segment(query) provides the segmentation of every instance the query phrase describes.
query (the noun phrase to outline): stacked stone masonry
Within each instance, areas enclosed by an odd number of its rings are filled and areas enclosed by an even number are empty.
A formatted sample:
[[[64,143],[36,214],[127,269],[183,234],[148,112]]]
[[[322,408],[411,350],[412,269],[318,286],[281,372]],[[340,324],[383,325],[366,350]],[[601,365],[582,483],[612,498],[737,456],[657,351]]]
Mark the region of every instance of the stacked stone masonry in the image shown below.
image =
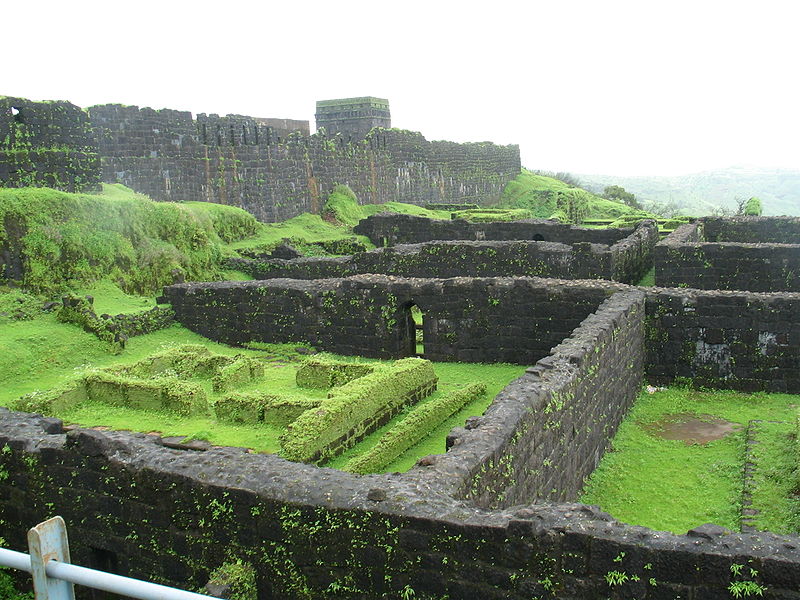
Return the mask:
[[[409,585],[416,597],[485,598],[638,599],[642,600],[728,598],[732,564],[746,564],[756,570],[766,599],[800,600],[800,539],[769,534],[735,534],[707,524],[680,536],[619,523],[595,508],[572,503],[586,474],[593,468],[638,390],[643,370],[653,366],[644,346],[647,336],[670,326],[658,309],[662,303],[682,302],[676,292],[713,295],[709,292],[645,291],[614,283],[521,279],[406,280],[378,276],[314,282],[279,281],[171,286],[166,291],[180,319],[214,336],[218,319],[243,324],[264,318],[273,330],[296,331],[291,319],[270,322],[267,309],[310,311],[306,325],[315,342],[330,350],[339,350],[313,327],[349,327],[350,336],[367,340],[377,326],[402,338],[396,310],[411,300],[433,316],[468,328],[467,318],[487,321],[481,326],[490,332],[508,312],[514,327],[522,328],[522,314],[541,314],[539,331],[509,331],[524,362],[536,364],[503,391],[486,413],[450,433],[447,454],[427,457],[406,473],[360,476],[295,463],[230,447],[196,451],[166,448],[157,435],[75,429],[65,432],[59,420],[3,411],[0,421],[0,466],[9,476],[0,480],[0,532],[16,549],[23,549],[25,528],[57,512],[67,520],[76,562],[96,566],[113,564],[119,573],[187,587],[200,587],[223,561],[238,557],[254,566],[260,598],[324,597],[346,585],[350,598],[398,597]],[[475,360],[505,359],[503,343],[489,339]],[[714,316],[705,311],[688,312],[696,319],[690,329],[708,326]],[[800,327],[800,310],[779,316]],[[375,353],[402,352],[402,345],[381,345]],[[569,320],[562,314],[571,303],[584,305]],[[345,321],[342,311],[362,314],[361,324]],[[607,581],[611,571],[627,577],[613,588]],[[369,307],[383,300],[391,310],[380,315]],[[451,351],[473,350],[466,335]],[[552,323],[552,342],[543,339]]]
[[[376,275],[364,275],[347,278],[305,281],[293,279],[173,285],[165,289],[163,299],[172,305],[178,321],[190,329],[217,341],[237,345],[255,341],[269,343],[306,342],[331,352],[381,358],[398,358],[416,354],[411,306],[417,306],[423,314],[423,338],[426,358],[436,361],[534,363],[562,340],[617,287],[608,283],[554,281],[534,278],[486,278],[408,279]]]
[[[387,246],[399,244],[413,244],[444,240],[489,241],[541,241],[556,242],[564,244],[583,243],[601,244],[611,246],[620,241],[631,233],[631,228],[609,228],[589,229],[547,220],[531,220],[473,223],[462,219],[440,220],[417,216],[385,212],[370,216],[360,221],[354,229],[355,233],[366,236],[377,246]]]
[[[1,97],[0,102],[0,186],[46,185],[69,191],[96,189],[99,182],[122,183],[159,201],[206,201],[240,206],[266,222],[288,219],[304,212],[318,213],[336,183],[349,185],[364,204],[400,201],[414,204],[484,202],[498,199],[506,183],[521,171],[518,146],[500,146],[486,142],[461,144],[440,141],[428,142],[420,133],[380,128],[355,136],[345,134],[309,134],[308,121],[260,118],[237,115],[199,115],[195,120],[190,112],[167,109],[157,110],[112,104],[91,107],[87,113],[67,102],[41,102]]]
[[[699,386],[755,391],[800,393],[800,293],[765,294],[727,291],[705,291],[693,289],[669,289],[648,293],[647,301],[648,335],[647,375],[656,384],[672,383],[676,380],[692,381]]]
[[[734,218],[704,218],[695,223],[681,226],[656,246],[654,255],[656,284],[660,286],[728,290],[746,290],[758,292],[800,292],[800,219],[795,217],[738,217]]]
[[[454,144],[447,142],[428,142],[420,133],[378,128],[365,138],[352,139],[347,135],[307,134],[307,123],[287,121],[283,127],[275,127],[276,121],[230,115],[226,117],[199,115],[195,121],[189,112],[106,105],[88,109],[100,139],[104,181],[122,183],[157,200],[187,201],[200,200],[240,206],[264,221],[284,220],[305,212],[318,213],[335,184],[348,184],[364,204],[400,201],[418,204],[434,202],[488,201],[499,197],[505,184],[520,172],[519,147],[489,144]]]
[[[571,279],[604,279],[635,284],[650,268],[653,248],[658,238],[658,229],[653,221],[645,221],[635,228],[613,230],[610,234],[597,235],[595,230],[577,228],[549,222],[516,222],[489,224],[499,226],[482,229],[470,238],[484,241],[447,241],[403,244],[343,257],[306,257],[295,259],[232,259],[229,266],[247,273],[257,279],[289,278],[294,279],[322,279],[372,273],[411,277],[503,277],[514,276],[557,277]],[[455,230],[465,234],[474,225],[464,221],[441,221],[445,226],[452,223]],[[572,245],[547,241],[530,241],[535,238],[557,239],[562,232]],[[400,218],[398,222],[416,225],[418,220],[431,221],[414,217],[410,219]],[[394,221],[393,217],[380,217],[383,222]],[[446,233],[439,229],[433,236]],[[361,224],[372,222],[366,218]],[[497,239],[517,241],[489,241]],[[362,231],[371,229],[368,225]]]
[[[88,115],[76,106],[68,102],[34,102],[20,98],[0,97],[0,187],[46,186],[73,192],[99,189],[100,161],[98,146]]]
[[[286,278],[301,279],[320,279],[370,273],[422,278],[521,276],[554,277],[576,279],[603,279],[635,284],[648,270],[652,260],[652,250],[658,238],[657,228],[652,221],[646,221],[634,229],[616,229],[617,236],[597,236],[592,229],[567,228],[554,223],[501,223],[506,229],[496,228],[489,240],[505,232],[514,232],[515,226],[527,226],[527,233],[519,229],[520,241],[446,241],[399,245],[339,258],[323,257],[305,257],[291,260],[275,259],[258,260],[232,259],[229,266],[248,273],[256,279]],[[550,239],[557,239],[559,230],[569,232],[574,240],[571,245],[556,242],[528,241],[541,230]],[[582,232],[589,239],[615,240],[612,246],[579,239]],[[444,221],[462,228],[469,223],[462,221]]]

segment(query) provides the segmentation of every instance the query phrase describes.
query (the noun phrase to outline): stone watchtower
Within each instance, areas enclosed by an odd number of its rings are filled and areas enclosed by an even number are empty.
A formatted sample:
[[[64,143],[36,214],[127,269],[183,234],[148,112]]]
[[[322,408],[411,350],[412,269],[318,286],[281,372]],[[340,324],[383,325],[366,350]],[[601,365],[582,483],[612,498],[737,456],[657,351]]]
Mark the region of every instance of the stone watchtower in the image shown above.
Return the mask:
[[[363,138],[374,127],[391,128],[391,120],[388,100],[374,97],[360,97],[352,98],[316,101],[316,129],[324,128],[328,134],[340,133]]]

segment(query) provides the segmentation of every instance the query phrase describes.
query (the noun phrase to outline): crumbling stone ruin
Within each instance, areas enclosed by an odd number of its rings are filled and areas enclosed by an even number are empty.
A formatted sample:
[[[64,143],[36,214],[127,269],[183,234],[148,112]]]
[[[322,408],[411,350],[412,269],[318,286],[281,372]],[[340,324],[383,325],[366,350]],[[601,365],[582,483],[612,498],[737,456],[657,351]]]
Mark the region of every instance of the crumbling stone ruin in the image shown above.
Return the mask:
[[[800,393],[800,294],[796,288],[747,289],[732,262],[713,264],[721,254],[751,260],[749,243],[794,244],[792,220],[710,219],[685,227],[655,247],[656,277],[673,278],[672,288],[633,287],[655,241],[651,223],[629,231],[586,231],[538,223],[471,224],[456,221],[436,223],[383,215],[361,224],[387,248],[346,259],[271,261],[258,281],[184,284],[166,287],[164,293],[179,323],[210,338],[235,345],[251,342],[307,342],[338,353],[398,359],[416,354],[411,307],[421,310],[424,354],[433,360],[510,361],[531,366],[499,394],[487,411],[449,432],[446,454],[423,457],[409,472],[361,476],[234,448],[177,447],[154,435],[64,428],[59,420],[0,408],[0,512],[5,538],[16,541],[55,507],[70,525],[74,561],[185,587],[202,587],[212,570],[233,557],[253,565],[259,598],[557,598],[728,599],[732,564],[746,564],[758,572],[764,599],[800,600],[800,538],[763,533],[736,533],[705,523],[680,536],[619,523],[601,510],[575,502],[585,478],[594,470],[644,380],[661,385],[681,380],[712,388]],[[196,155],[170,154],[160,145],[150,173],[145,157],[122,155],[104,161],[104,169],[125,165],[143,181],[157,171],[174,196],[240,188],[204,187],[210,180],[194,173]],[[503,258],[488,259],[513,243],[556,245],[565,273],[577,279],[546,279],[504,270]],[[399,275],[393,270],[433,249],[467,253],[477,248],[496,271],[443,277],[420,264]],[[600,257],[620,244],[631,247],[627,269],[596,270],[596,280],[568,267],[579,253]],[[382,151],[380,131],[361,146],[333,146],[355,164]],[[213,170],[239,147],[220,138],[220,145],[198,144]],[[290,158],[296,133],[289,142],[254,146],[253,155]],[[695,260],[711,262],[717,282],[728,281],[731,290],[706,289]],[[793,259],[782,247],[764,259],[785,277]],[[125,125],[169,116],[125,109]],[[189,127],[173,148],[197,144]],[[309,152],[331,139],[310,137]],[[444,269],[463,267],[466,263],[439,261]],[[283,213],[265,204],[261,217]],[[314,197],[296,198],[301,211]],[[157,144],[154,136],[141,146],[143,152]],[[192,123],[178,114],[173,123]]]
[[[655,254],[656,284],[665,287],[688,287],[704,289],[737,290],[748,290],[757,292],[800,291],[800,219],[793,217],[738,217],[730,218],[706,217],[694,223],[681,226],[656,246]]]

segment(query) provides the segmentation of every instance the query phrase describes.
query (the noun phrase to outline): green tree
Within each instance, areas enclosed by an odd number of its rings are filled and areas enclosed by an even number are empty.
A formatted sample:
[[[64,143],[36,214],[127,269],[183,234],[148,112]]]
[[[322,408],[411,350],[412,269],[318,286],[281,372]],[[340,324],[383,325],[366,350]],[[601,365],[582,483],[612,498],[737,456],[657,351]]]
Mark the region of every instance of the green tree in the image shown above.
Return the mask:
[[[627,191],[621,186],[615,185],[605,187],[603,197],[610,200],[620,202],[635,209],[641,209],[641,206],[634,194]]]
[[[751,216],[760,216],[762,213],[762,207],[760,199],[756,197],[752,197],[744,204],[743,214]]]

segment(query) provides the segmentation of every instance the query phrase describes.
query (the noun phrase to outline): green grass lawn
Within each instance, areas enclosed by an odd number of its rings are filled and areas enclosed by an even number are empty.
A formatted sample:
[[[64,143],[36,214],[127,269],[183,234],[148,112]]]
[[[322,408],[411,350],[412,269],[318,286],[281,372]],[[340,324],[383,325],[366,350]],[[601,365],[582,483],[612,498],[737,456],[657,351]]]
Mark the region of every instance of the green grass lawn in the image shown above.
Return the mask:
[[[798,465],[797,440],[795,439],[796,427],[794,422],[780,422],[776,423],[766,421],[753,424],[754,432],[751,436],[755,443],[751,445],[749,457],[755,468],[750,483],[750,489],[752,496],[751,507],[759,512],[753,517],[753,524],[757,529],[771,531],[778,533],[800,533],[800,499],[797,494],[798,490]]]
[[[124,352],[118,355],[108,353],[106,344],[73,325],[58,322],[53,314],[41,314],[32,320],[1,322],[0,327],[0,406],[9,406],[22,395],[33,391],[50,389],[64,384],[88,369],[131,364],[174,344],[200,344],[219,354],[243,353],[265,361],[267,376],[255,387],[264,387],[275,393],[323,397],[326,391],[298,389],[295,383],[296,369],[304,358],[294,350],[301,344],[259,345],[259,350],[235,348],[213,342],[177,325],[148,335],[131,338]],[[217,422],[211,415],[183,417],[165,412],[151,412],[88,402],[57,415],[67,422],[88,426],[97,426],[203,439],[218,445],[243,446],[262,452],[278,452],[280,428],[264,425],[231,425]],[[485,381],[489,391],[483,399],[472,402],[437,428],[431,435],[391,464],[386,470],[407,470],[421,456],[444,451],[444,440],[449,430],[471,416],[481,414],[499,391],[513,379],[521,375],[525,367],[514,365],[495,365],[439,363],[434,366],[439,379],[439,390],[425,402],[471,381]],[[97,311],[117,312],[154,306],[154,299],[126,295],[113,285],[103,283],[82,290],[94,294]],[[394,424],[396,419],[373,434],[342,457],[332,463],[338,467],[355,453],[362,452],[376,442],[380,435]],[[354,361],[377,362],[357,357],[339,357]],[[211,382],[202,382],[209,390]]]
[[[616,518],[627,523],[679,533],[709,522],[738,531],[740,518],[746,424],[753,419],[793,421],[800,396],[783,394],[747,394],[728,391],[703,391],[681,388],[672,388],[652,393],[643,392],[618,431],[610,449],[586,484],[581,502],[596,504]],[[667,416],[676,414],[712,415],[739,425],[739,429],[723,438],[704,445],[688,445],[682,441],[663,439],[655,434],[652,424]],[[764,506],[765,514],[771,510],[771,506]]]

